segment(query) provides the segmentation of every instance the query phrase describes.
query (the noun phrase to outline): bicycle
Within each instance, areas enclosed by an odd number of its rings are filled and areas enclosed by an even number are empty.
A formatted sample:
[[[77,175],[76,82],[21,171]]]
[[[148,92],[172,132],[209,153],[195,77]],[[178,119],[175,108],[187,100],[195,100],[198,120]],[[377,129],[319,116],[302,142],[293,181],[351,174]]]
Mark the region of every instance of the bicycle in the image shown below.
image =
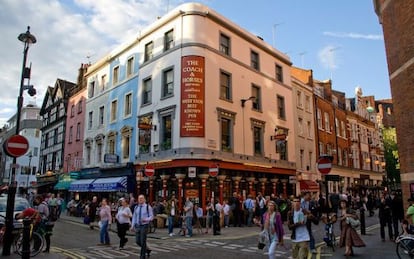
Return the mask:
[[[397,243],[396,250],[397,255],[399,259],[410,258],[414,258],[414,237],[410,235],[400,235],[396,240],[395,242]]]
[[[322,220],[325,224],[325,233],[324,240],[328,247],[331,247],[333,252],[335,251],[336,243],[336,238],[334,232],[334,224],[337,220],[337,216],[334,214],[326,217],[323,217]]]
[[[33,227],[34,228],[33,224],[34,223],[30,224],[30,228],[29,245],[30,257],[33,257],[37,255],[42,251],[45,241],[42,235],[35,231],[33,231]],[[22,255],[23,251],[23,234],[24,230],[20,229],[16,238],[15,239],[14,244],[15,252],[20,255]]]

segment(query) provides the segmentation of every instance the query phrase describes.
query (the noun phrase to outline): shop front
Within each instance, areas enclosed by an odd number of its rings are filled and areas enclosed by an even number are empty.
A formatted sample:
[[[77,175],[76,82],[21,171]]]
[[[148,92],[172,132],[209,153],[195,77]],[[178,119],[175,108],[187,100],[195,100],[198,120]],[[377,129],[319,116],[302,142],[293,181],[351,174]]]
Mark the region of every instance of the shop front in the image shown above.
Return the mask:
[[[282,194],[285,198],[294,193],[294,189],[293,185],[289,183],[289,176],[295,175],[295,167],[277,167],[267,166],[257,163],[236,163],[223,161],[199,160],[189,160],[184,159],[150,163],[145,165],[140,164],[136,165],[136,169],[137,193],[145,194],[150,202],[157,200],[168,200],[171,194],[175,194],[181,206],[187,196],[205,208],[207,200],[213,197],[221,202],[232,197],[235,191],[245,199],[249,193],[255,197],[259,191],[265,196],[273,194],[277,195]],[[148,164],[154,169],[154,173],[150,175],[146,175],[145,169]]]

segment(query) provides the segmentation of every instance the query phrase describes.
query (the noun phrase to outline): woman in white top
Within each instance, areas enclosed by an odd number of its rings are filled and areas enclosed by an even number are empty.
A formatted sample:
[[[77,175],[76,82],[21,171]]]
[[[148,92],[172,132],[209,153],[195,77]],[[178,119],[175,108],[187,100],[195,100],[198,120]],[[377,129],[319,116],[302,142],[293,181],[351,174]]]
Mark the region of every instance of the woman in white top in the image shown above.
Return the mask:
[[[132,213],[129,207],[129,203],[124,199],[126,198],[121,198],[120,200],[121,204],[116,215],[118,234],[118,236],[120,239],[119,249],[123,249],[125,244],[129,240],[125,237],[127,231],[130,227],[131,217],[132,219]]]

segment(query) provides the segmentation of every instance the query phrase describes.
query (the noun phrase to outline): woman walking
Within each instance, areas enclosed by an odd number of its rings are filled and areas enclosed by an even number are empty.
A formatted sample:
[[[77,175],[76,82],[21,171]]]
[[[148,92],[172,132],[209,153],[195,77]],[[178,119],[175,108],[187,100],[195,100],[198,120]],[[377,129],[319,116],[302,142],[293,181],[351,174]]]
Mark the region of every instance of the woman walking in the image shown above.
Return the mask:
[[[348,202],[345,200],[340,200],[340,209],[339,214],[341,231],[340,242],[340,247],[345,247],[345,256],[353,256],[353,252],[352,247],[365,247],[365,244],[356,231],[349,223],[350,219],[349,218],[357,220],[358,218],[356,212],[348,207]]]
[[[112,221],[111,210],[110,206],[109,206],[106,198],[104,198],[103,200],[102,198],[101,206],[99,211],[100,221],[100,243],[97,245],[110,245],[110,241],[108,229],[109,225]]]
[[[264,228],[269,235],[269,252],[268,250],[269,259],[273,259],[276,258],[276,248],[278,244],[283,245],[283,240],[284,232],[282,220],[281,215],[275,202],[270,200],[267,205],[268,208],[266,213],[263,215],[264,219]]]
[[[120,238],[119,249],[124,249],[124,245],[126,244],[128,240],[125,236],[126,236],[126,233],[130,227],[132,215],[132,213],[129,207],[129,204],[124,197],[120,199],[121,204],[116,215],[117,223],[118,237]]]

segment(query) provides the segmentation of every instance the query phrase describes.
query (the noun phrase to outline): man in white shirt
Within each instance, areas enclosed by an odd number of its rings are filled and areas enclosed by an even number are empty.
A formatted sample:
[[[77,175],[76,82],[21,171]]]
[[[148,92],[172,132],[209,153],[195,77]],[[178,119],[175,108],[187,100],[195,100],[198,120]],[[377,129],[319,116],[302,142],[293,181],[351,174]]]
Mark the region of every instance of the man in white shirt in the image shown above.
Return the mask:
[[[310,238],[308,230],[306,226],[306,217],[303,212],[301,207],[301,203],[300,197],[295,197],[293,200],[292,210],[288,214],[288,226],[291,231],[292,229],[292,234],[291,238],[292,242],[292,259],[300,259],[307,258]]]

